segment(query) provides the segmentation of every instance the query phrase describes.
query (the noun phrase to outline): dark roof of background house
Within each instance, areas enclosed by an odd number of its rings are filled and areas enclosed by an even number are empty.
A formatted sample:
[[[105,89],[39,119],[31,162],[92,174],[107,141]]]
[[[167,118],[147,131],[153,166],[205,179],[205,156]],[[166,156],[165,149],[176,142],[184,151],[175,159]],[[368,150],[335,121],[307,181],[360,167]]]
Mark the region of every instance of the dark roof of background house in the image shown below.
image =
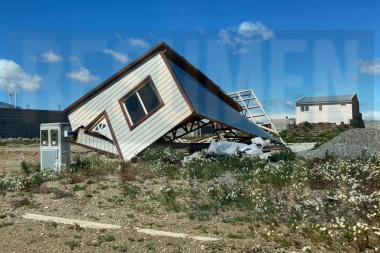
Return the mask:
[[[2,102],[0,100],[0,108],[11,108],[20,109],[22,108],[18,106],[14,107],[16,106],[8,103]]]
[[[346,95],[342,95],[326,96],[308,97],[304,97],[297,101],[296,104],[296,105],[305,104],[324,103],[334,103],[347,102],[351,102],[353,97],[357,94],[348,94]]]

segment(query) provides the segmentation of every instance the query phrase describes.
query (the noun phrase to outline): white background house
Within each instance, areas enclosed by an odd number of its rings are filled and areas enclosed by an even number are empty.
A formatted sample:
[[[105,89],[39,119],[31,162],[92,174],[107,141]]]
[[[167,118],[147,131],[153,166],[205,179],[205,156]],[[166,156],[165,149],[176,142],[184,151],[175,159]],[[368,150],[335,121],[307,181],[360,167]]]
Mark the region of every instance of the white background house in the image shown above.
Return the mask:
[[[364,127],[361,114],[359,111],[359,102],[356,94],[350,94],[348,95],[327,96],[311,97],[304,97],[296,102],[296,123],[298,124],[306,121],[310,123],[316,123],[323,122],[334,123],[338,125],[343,124],[351,125],[359,127]]]

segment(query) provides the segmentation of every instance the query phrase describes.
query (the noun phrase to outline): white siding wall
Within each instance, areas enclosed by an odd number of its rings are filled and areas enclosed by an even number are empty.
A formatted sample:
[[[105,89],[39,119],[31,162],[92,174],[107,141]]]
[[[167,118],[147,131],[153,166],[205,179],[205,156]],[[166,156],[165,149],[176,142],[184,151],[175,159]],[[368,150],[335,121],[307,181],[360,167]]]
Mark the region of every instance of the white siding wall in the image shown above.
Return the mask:
[[[335,123],[339,125],[343,122],[346,124],[350,124],[350,119],[352,119],[352,104],[346,104],[343,106],[340,104],[333,104],[327,105],[323,104],[322,107],[322,111],[319,111],[319,105],[309,105],[309,111],[301,111],[301,106],[296,106],[296,122],[297,124],[301,123],[305,121],[312,123],[327,122],[331,123]]]
[[[115,146],[109,141],[90,135],[88,135],[82,131],[80,134],[80,143],[94,148],[95,149],[97,149],[105,151],[113,154],[118,155],[118,153]]]
[[[175,83],[160,54],[156,55],[131,72],[126,76],[106,89],[102,92],[94,97],[75,111],[70,114],[69,118],[71,125],[74,130],[82,125],[86,126],[88,124],[103,111],[106,110],[110,120],[111,125],[114,131],[124,159],[129,159],[147,147],[190,115],[191,111]],[[131,131],[128,126],[118,101],[120,99],[148,76],[150,75],[165,105],[137,127]]]

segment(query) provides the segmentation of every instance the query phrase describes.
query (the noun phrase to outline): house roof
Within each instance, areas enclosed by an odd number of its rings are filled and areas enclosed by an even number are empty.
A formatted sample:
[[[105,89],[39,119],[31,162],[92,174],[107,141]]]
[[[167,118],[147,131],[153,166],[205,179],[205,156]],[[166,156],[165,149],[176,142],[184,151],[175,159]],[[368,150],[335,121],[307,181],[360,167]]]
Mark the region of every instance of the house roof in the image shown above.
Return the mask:
[[[326,96],[306,97],[301,98],[301,99],[296,102],[296,105],[307,104],[329,103],[338,103],[345,102],[347,103],[352,102],[353,97],[357,95],[355,94],[348,94],[346,95],[342,95]]]
[[[72,112],[101,92],[143,64],[153,56],[160,53],[164,59],[169,63],[168,66],[174,77],[176,77],[176,81],[192,111],[192,115],[202,117],[210,120],[250,134],[272,140],[279,143],[282,142],[270,135],[241,114],[240,115],[241,108],[237,102],[233,99],[211,80],[205,75],[172,49],[166,43],[161,42],[143,55],[122,69],[93,89],[64,110],[68,113]],[[169,132],[171,129],[167,129]]]
[[[10,108],[17,109],[21,109],[21,107],[17,106],[7,103],[3,102],[0,102],[0,108]]]
[[[99,92],[104,88],[116,81],[120,79],[132,71],[141,64],[148,59],[153,55],[161,52],[167,57],[174,62],[179,65],[183,68],[191,75],[196,79],[200,80],[210,90],[215,94],[223,99],[229,105],[237,110],[241,110],[240,106],[231,98],[217,85],[210,79],[199,70],[192,65],[184,58],[177,53],[172,49],[164,42],[161,42],[155,46],[144,54],[110,77],[83,96],[63,110],[67,113],[71,111],[76,109],[80,104],[84,102],[88,99],[93,95]]]
[[[194,113],[198,116],[211,120],[238,130],[275,141],[280,142],[279,140],[270,135],[256,124],[249,120],[238,111],[227,104],[223,102],[222,98],[218,96],[201,84],[200,81],[188,75],[186,71],[173,62],[170,62],[172,69],[189,100],[194,109]]]

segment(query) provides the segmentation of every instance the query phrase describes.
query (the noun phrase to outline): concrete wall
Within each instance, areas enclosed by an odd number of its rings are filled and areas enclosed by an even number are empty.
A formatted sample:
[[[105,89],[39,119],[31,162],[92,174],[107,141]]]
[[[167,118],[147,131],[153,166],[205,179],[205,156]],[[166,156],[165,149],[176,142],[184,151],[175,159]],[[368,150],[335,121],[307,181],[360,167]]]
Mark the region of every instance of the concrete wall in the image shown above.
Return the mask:
[[[0,108],[0,138],[17,138],[15,137],[31,138],[40,137],[40,123],[48,123],[69,122],[66,112],[60,111],[36,110],[24,109],[10,109]]]

